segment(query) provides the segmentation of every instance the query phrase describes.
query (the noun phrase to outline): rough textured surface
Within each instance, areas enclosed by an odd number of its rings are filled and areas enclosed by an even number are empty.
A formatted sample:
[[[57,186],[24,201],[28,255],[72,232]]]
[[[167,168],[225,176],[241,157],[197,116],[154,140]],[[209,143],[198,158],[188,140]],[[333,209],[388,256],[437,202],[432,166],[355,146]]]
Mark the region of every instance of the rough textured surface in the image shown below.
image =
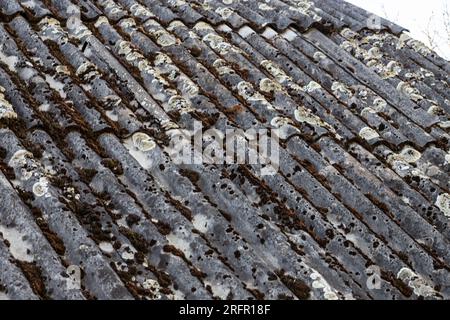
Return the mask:
[[[450,64],[404,33],[402,28],[339,0],[268,0],[264,1],[210,0],[205,1],[153,0],[0,0],[0,298],[13,299],[184,299],[431,299],[450,298],[450,161],[449,128],[450,102],[449,79]],[[162,149],[175,128],[191,128],[195,119],[206,127],[273,128],[284,122],[291,126],[282,142],[279,174],[261,177],[257,169],[249,165],[174,165]],[[72,266],[81,268],[81,287],[70,285]]]

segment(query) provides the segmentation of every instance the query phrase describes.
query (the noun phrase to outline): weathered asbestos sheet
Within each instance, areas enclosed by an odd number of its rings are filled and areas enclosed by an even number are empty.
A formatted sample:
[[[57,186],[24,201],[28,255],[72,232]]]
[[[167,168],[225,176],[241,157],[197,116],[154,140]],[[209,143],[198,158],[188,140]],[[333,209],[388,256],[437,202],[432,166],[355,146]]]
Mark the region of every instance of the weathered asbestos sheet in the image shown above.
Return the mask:
[[[340,0],[186,0],[0,0],[0,299],[450,299],[450,64],[419,42],[408,37],[400,27]],[[191,129],[196,120],[206,128],[271,129],[282,128],[278,172],[265,176],[251,164],[176,164],[165,150],[175,130]]]

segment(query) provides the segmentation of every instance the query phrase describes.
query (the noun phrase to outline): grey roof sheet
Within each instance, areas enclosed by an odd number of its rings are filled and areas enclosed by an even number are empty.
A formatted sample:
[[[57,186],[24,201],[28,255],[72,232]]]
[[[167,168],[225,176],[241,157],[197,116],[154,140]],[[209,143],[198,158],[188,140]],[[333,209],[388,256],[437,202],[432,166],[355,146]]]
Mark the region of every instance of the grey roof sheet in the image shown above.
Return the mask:
[[[0,298],[19,299],[385,299],[450,298],[450,136],[450,64],[419,42],[406,36],[403,28],[341,0],[221,0],[78,0],[0,0]],[[275,128],[280,120],[292,125],[281,145],[279,173],[262,177],[255,165],[176,165],[163,150],[172,126],[191,130],[195,119],[215,128]],[[137,153],[130,144],[135,133],[146,133],[156,144],[151,151]],[[69,286],[71,265],[81,267],[81,288]],[[379,271],[380,288],[371,289],[367,282]],[[80,19],[73,17],[79,9]]]

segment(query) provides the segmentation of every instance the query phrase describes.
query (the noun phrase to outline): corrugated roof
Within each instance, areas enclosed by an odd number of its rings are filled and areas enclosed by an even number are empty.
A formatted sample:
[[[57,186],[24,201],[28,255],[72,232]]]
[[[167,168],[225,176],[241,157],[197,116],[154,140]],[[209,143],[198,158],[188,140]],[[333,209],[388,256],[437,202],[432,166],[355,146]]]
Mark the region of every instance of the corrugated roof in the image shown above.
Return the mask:
[[[450,119],[449,63],[404,33],[404,29],[341,0],[267,0],[263,2],[239,0],[98,0],[0,0],[0,298],[19,299],[215,299],[405,299],[450,297],[450,160],[449,137]],[[164,150],[174,129],[191,129],[195,120],[210,128],[269,129],[289,124],[281,143],[279,171],[274,175],[261,175],[256,165],[218,164],[176,165]],[[81,287],[72,281],[80,270]]]

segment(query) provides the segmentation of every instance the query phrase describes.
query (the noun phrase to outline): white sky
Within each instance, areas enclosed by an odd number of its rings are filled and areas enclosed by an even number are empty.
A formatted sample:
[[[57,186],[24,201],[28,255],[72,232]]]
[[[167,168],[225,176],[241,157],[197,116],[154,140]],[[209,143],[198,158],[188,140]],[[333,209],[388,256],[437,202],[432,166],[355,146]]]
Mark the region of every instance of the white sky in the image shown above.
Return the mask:
[[[378,15],[396,23],[401,26],[407,28],[410,32],[412,37],[421,41],[429,45],[425,31],[428,29],[435,39],[437,46],[436,51],[442,56],[450,61],[450,30],[445,30],[445,22],[450,23],[450,0],[359,0],[345,0]],[[444,10],[447,6],[449,15],[444,17]]]

